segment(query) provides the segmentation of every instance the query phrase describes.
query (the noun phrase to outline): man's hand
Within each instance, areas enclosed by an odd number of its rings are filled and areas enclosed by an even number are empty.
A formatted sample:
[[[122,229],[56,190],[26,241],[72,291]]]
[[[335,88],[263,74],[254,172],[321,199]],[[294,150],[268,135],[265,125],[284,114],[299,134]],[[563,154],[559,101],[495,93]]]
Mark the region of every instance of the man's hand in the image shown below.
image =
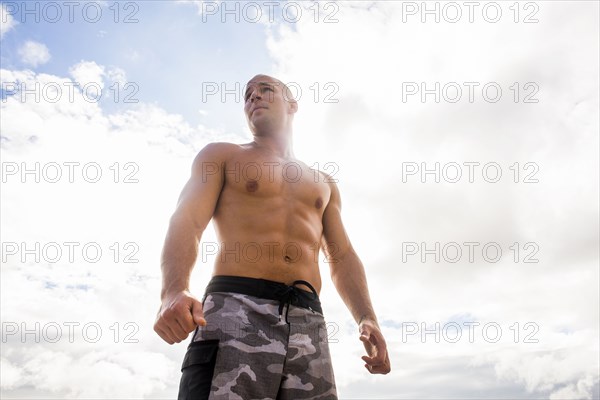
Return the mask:
[[[360,338],[369,356],[363,356],[362,359],[366,362],[365,366],[371,374],[386,374],[391,371],[391,367],[385,340],[377,324],[369,319],[364,319],[359,326]]]
[[[178,343],[184,340],[188,337],[189,333],[194,331],[198,325],[205,326],[206,324],[203,313],[202,303],[190,293],[187,291],[182,291],[164,297],[162,304],[158,312],[156,321],[154,325],[154,329],[163,340],[170,344]]]

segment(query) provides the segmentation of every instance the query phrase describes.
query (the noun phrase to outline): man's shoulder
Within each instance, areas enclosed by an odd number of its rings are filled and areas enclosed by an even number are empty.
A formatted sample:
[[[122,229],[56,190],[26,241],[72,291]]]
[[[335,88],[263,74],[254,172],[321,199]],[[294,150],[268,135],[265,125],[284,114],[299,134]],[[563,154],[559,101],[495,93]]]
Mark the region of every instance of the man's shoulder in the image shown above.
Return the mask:
[[[226,142],[211,142],[204,146],[198,153],[196,157],[196,161],[226,161],[230,157],[238,152],[242,150],[242,145]]]
[[[206,145],[200,152],[229,153],[239,151],[242,149],[244,145],[227,142],[211,142]]]
[[[320,170],[317,170],[319,174],[320,181],[326,183],[332,191],[336,191],[337,193],[338,189],[337,184],[338,180],[334,178],[335,172],[332,174],[327,173]]]

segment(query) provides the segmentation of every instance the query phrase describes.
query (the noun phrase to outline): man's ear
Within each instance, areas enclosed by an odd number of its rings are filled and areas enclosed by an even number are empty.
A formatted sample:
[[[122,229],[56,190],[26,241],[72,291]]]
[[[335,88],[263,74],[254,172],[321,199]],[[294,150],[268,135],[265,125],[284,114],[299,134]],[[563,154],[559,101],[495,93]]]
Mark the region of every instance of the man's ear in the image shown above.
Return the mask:
[[[298,102],[295,100],[289,102],[290,107],[289,108],[291,114],[295,114],[298,110]]]

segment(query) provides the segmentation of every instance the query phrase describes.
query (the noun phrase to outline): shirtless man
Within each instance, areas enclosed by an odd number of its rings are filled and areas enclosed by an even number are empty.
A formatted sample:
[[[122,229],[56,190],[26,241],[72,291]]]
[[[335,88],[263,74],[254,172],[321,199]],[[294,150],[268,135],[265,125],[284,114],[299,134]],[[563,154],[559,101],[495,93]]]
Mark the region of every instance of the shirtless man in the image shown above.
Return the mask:
[[[354,250],[342,224],[340,195],[336,184],[324,174],[314,170],[295,158],[292,148],[292,124],[298,105],[283,82],[269,76],[257,75],[247,83],[244,111],[255,140],[248,144],[212,143],[201,150],[193,162],[191,177],[184,187],[166,236],[161,263],[163,278],[160,307],[154,329],[169,344],[181,342],[194,332],[183,363],[179,399],[248,399],[252,398],[291,399],[337,399],[336,389],[327,341],[327,332],[318,296],[321,286],[318,258],[319,248],[325,251],[333,283],[358,325],[359,334],[368,355],[362,357],[369,372],[373,374],[387,374],[391,367],[385,341],[371,303],[363,266]],[[190,275],[198,254],[198,245],[204,230],[212,218],[220,244],[212,276],[201,302],[189,292]]]

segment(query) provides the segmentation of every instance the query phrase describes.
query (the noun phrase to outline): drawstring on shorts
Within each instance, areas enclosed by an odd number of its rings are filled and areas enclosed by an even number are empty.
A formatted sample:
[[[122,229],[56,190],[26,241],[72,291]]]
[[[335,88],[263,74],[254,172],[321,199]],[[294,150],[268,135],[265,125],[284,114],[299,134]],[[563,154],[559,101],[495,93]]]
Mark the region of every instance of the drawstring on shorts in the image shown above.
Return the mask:
[[[296,280],[291,285],[281,289],[276,292],[275,294],[280,302],[278,311],[279,315],[279,320],[280,322],[284,306],[287,305],[285,317],[285,322],[289,324],[288,317],[289,310],[289,306],[294,303],[298,300],[299,296],[303,291],[295,286],[301,284],[305,285],[310,288],[310,289],[316,298],[318,295],[316,291],[312,285],[308,282],[303,280]],[[308,307],[308,308],[312,310],[312,308]]]

